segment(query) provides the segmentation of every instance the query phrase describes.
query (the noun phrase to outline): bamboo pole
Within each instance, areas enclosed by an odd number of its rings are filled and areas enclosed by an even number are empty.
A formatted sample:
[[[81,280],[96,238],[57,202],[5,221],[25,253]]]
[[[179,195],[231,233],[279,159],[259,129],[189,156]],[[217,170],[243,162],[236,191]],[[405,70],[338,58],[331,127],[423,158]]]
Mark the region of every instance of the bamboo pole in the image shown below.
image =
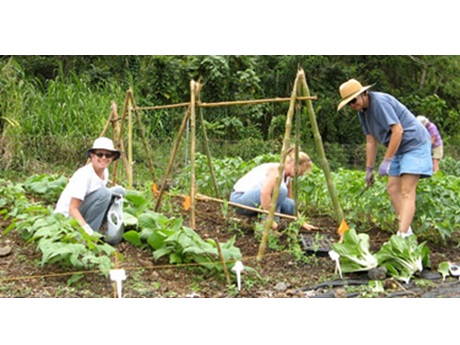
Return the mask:
[[[124,151],[124,147],[120,128],[119,120],[116,103],[113,100],[111,103],[112,113],[112,117],[113,137],[116,137],[115,143],[117,143],[117,147],[121,150],[122,154]],[[117,166],[118,161],[114,161],[116,162],[113,162],[114,166],[113,171],[113,183],[116,184],[117,182]],[[120,158],[123,162],[126,172],[128,169],[128,163],[124,154],[123,153]]]
[[[259,246],[259,249],[257,257],[257,261],[261,261],[264,255],[268,238],[269,231],[273,223],[273,215],[274,215],[278,198],[282,175],[283,170],[284,170],[286,155],[289,145],[290,136],[292,124],[292,119],[295,105],[298,86],[300,75],[300,73],[297,73],[292,92],[291,96],[291,100],[287,116],[285,132],[278,171],[278,175],[275,181],[275,185],[272,194],[271,206],[269,212],[268,216],[266,220],[261,242]]]
[[[212,164],[211,153],[209,147],[209,141],[207,135],[204,118],[203,117],[202,110],[200,107],[199,112],[199,114],[203,135],[205,150],[207,158],[208,166],[210,171],[212,184],[213,184],[215,195],[220,198],[220,195],[215,175],[214,169]],[[199,97],[199,93],[201,89],[201,84],[196,84],[198,85],[197,97],[197,101],[198,103],[200,99]]]
[[[123,142],[123,137],[124,125],[127,113],[127,109],[129,108],[129,102],[131,89],[126,92],[121,118],[120,121],[118,137],[117,143],[118,142],[123,153],[125,153]],[[122,157],[123,162],[125,166],[126,173],[128,177],[128,182],[130,179],[130,173],[129,164],[127,159],[126,154],[123,154]],[[117,161],[114,162],[116,165]]]
[[[172,151],[168,165],[159,194],[157,197],[157,199],[154,210],[157,212],[159,208],[164,190],[165,190],[167,181],[172,170],[173,163],[177,153],[180,143],[181,138],[186,127],[187,122],[190,117],[191,110],[189,106],[184,117],[176,139],[176,141]]]
[[[217,107],[221,106],[244,105],[259,104],[263,103],[278,102],[290,102],[292,98],[281,98],[277,97],[275,98],[271,98],[255,100],[250,100],[228,101],[222,102],[196,103],[195,106],[200,107]],[[135,108],[135,110],[155,110],[172,108],[190,106],[190,102],[180,103],[168,105],[140,107]],[[310,96],[306,97],[304,96],[299,97],[295,98],[300,101],[303,100],[316,100],[318,96]]]
[[[153,181],[155,181],[156,180],[155,175],[155,169],[153,165],[151,152],[150,151],[150,147],[148,143],[144,129],[139,112],[134,109],[136,109],[135,104],[134,97],[131,93],[131,99],[136,117],[137,123],[138,123],[145,150],[146,150],[147,161],[150,173],[151,173]]]
[[[208,201],[212,201],[221,203],[240,208],[260,213],[268,214],[270,212],[269,211],[258,208],[247,206],[229,201],[211,197],[207,196],[197,193],[197,199],[199,200]],[[284,218],[295,221],[299,220],[299,218],[295,216],[281,213],[276,213],[275,211],[274,216],[276,216],[282,218]],[[319,230],[319,228],[310,224],[304,223],[305,224],[312,230]]]
[[[218,250],[218,254],[221,260],[222,265],[223,267],[224,273],[226,277],[227,283],[227,285],[230,285],[231,283],[230,277],[228,271],[223,254],[221,249],[220,244],[216,238],[215,240],[216,246]]]
[[[190,84],[191,92],[191,100],[190,104],[191,112],[191,140],[190,155],[191,163],[190,161],[191,171],[191,177],[190,200],[190,208],[191,228],[195,229],[196,225],[195,214],[195,209],[196,203],[195,199],[196,193],[196,187],[195,164],[195,151],[196,129],[195,99],[196,93],[195,94],[196,86],[195,81],[191,80]]]
[[[320,133],[317,125],[316,118],[313,107],[311,101],[306,101],[307,108],[313,133],[316,146],[320,160],[320,164],[322,168],[325,175],[326,180],[335,212],[335,218],[339,225],[343,219],[343,212],[338,199],[336,190],[331,175],[329,166],[324,150]],[[304,71],[300,69],[300,85],[302,94],[308,96],[310,93],[306,79]]]
[[[134,163],[133,160],[132,139],[133,131],[132,110],[132,94],[131,90],[129,90],[128,95],[129,95],[128,102],[128,177],[128,185],[130,189],[132,189],[133,183],[133,176],[132,171]]]
[[[298,174],[300,143],[300,129],[301,125],[300,120],[301,116],[300,115],[301,103],[297,101],[296,104],[296,117],[295,140],[295,169],[293,185],[294,212],[294,214],[298,214]]]

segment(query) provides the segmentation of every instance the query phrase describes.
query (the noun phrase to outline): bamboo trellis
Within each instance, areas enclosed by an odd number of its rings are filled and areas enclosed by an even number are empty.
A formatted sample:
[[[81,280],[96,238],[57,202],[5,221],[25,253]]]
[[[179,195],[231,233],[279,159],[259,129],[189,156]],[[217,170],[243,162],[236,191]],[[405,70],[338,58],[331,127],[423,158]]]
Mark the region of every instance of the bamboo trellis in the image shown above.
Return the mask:
[[[209,103],[201,102],[199,94],[202,88],[201,84],[192,80],[190,84],[191,95],[189,102],[158,106],[136,107],[132,91],[128,90],[125,100],[122,116],[119,120],[115,108],[108,122],[116,124],[121,120],[121,125],[114,130],[118,135],[118,146],[123,149],[122,136],[124,119],[128,116],[128,158],[123,160],[127,171],[129,186],[132,187],[132,112],[135,112],[138,123],[142,127],[138,111],[149,110],[156,110],[181,107],[186,107],[187,109],[177,136],[160,190],[156,195],[155,212],[159,209],[160,205],[179,146],[180,141],[187,125],[190,120],[190,166],[191,170],[190,177],[191,181],[190,192],[190,227],[196,229],[195,213],[196,199],[199,194],[197,189],[195,171],[196,125],[196,110],[200,111],[199,118],[202,123],[203,135],[205,142],[206,152],[215,190],[218,194],[217,184],[212,168],[212,160],[208,146],[203,117],[201,113],[201,108],[241,105],[248,105],[275,102],[289,102],[290,104],[287,115],[285,132],[280,159],[279,170],[274,189],[271,206],[267,216],[257,258],[259,261],[263,258],[270,229],[273,223],[278,195],[287,152],[290,142],[292,119],[296,112],[295,158],[297,167],[298,160],[300,136],[299,132],[301,107],[302,101],[306,103],[308,113],[314,137],[316,149],[320,158],[320,165],[324,173],[335,211],[336,220],[339,224],[343,219],[343,215],[332,179],[319,132],[311,100],[316,100],[317,96],[311,96],[309,90],[304,71],[299,68],[290,98],[273,98],[238,101],[229,101]],[[149,166],[155,183],[155,176],[150,154],[148,154]],[[147,152],[149,148],[143,130],[141,132]],[[294,193],[295,202],[297,206],[297,192]],[[216,198],[209,199],[220,200]]]

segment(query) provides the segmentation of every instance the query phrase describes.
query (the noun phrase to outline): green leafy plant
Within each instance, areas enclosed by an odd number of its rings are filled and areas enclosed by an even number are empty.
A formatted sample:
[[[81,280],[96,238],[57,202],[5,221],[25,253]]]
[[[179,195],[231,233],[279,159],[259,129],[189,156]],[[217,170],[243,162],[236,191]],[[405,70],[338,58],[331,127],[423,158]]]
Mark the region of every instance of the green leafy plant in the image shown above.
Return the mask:
[[[67,178],[62,175],[36,174],[26,179],[24,183],[24,189],[41,197],[46,202],[55,202],[58,198],[67,183]]]
[[[429,255],[429,249],[425,244],[427,242],[418,243],[416,235],[403,238],[397,235],[393,235],[388,242],[384,243],[376,255],[380,267],[381,266],[385,266],[389,274],[393,277],[404,282],[408,283],[413,275],[422,271],[424,267],[431,266]]]
[[[446,261],[444,262],[439,263],[437,271],[438,272],[442,275],[443,282],[447,278],[445,277],[450,276],[450,267],[449,262]]]
[[[181,218],[169,218],[162,214],[148,210],[139,215],[138,220],[138,230],[133,230],[125,232],[124,239],[130,243],[137,246],[141,246],[152,249],[154,259],[158,260],[166,255],[169,259],[169,263],[173,264],[192,263],[197,263],[211,270],[223,271],[223,267],[219,259],[217,244],[213,239],[204,240],[192,229],[183,225]],[[225,243],[219,243],[225,261],[239,260],[242,256],[240,250],[234,246],[236,237],[234,236]]]
[[[369,235],[364,233],[357,233],[355,229],[352,228],[344,233],[343,239],[343,243],[335,243],[331,246],[335,252],[340,255],[339,259],[342,272],[347,273],[361,271],[367,271],[378,266],[377,258],[370,252],[370,248]]]

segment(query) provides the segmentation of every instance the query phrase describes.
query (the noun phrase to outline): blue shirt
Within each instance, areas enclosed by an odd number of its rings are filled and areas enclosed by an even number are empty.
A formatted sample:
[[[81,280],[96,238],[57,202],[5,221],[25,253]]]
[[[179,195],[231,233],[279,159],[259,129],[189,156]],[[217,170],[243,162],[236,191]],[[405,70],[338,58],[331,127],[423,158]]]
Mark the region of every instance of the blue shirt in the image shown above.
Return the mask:
[[[426,129],[406,107],[394,97],[388,94],[374,91],[368,93],[369,99],[369,107],[362,111],[358,111],[358,115],[363,131],[366,135],[370,134],[376,138],[376,139],[387,148],[391,137],[391,126],[400,123],[403,129],[403,134],[401,143],[396,154],[401,154],[410,151],[415,148],[425,145],[427,141],[430,142],[430,137]]]

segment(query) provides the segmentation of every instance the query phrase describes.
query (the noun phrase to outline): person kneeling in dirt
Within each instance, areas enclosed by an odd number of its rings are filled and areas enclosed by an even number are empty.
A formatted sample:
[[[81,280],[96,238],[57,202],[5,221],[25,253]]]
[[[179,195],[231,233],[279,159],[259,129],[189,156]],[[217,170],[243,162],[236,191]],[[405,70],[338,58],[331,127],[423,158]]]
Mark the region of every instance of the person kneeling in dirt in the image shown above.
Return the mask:
[[[280,163],[264,163],[254,168],[249,172],[238,180],[234,186],[229,200],[234,203],[254,208],[260,207],[264,210],[269,211],[271,204],[273,191],[278,173]],[[291,179],[295,174],[295,148],[293,147],[288,150],[284,169],[282,173],[282,180],[280,185],[279,194],[276,206],[275,213],[294,215],[295,209],[294,201],[292,198],[292,188]],[[309,156],[303,152],[299,152],[298,175],[301,176],[306,173],[310,173],[312,168],[312,162]],[[254,216],[259,213],[256,211],[237,207],[236,212],[243,215]],[[272,226],[273,230],[277,230],[278,226],[279,217],[276,216]],[[304,222],[303,227],[308,230],[312,228]],[[262,216],[265,218],[266,214]]]
[[[94,231],[99,232],[105,223],[107,213],[114,199],[125,195],[125,191],[123,187],[119,186],[108,188],[106,186],[109,180],[109,176],[108,167],[111,162],[116,160],[120,157],[121,152],[115,149],[112,140],[104,137],[100,137],[94,141],[93,147],[87,150],[87,156],[91,159],[90,163],[78,169],[71,178],[62,193],[56,205],[55,212],[61,213],[66,217],[70,216],[77,220],[80,225],[89,235],[93,235]]]

